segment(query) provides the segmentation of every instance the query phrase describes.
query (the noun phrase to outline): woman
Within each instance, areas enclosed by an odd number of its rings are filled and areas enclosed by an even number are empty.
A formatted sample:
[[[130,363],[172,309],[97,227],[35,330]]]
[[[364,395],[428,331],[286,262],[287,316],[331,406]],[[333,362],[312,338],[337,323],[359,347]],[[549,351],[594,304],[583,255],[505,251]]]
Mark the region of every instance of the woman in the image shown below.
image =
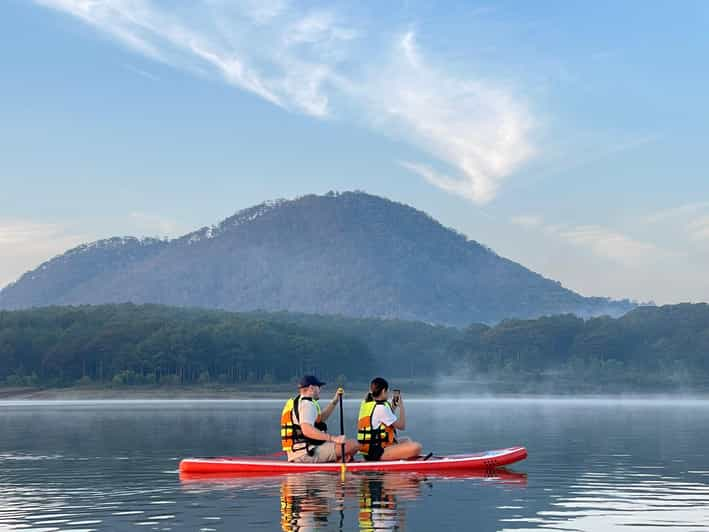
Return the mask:
[[[401,396],[395,397],[394,405],[388,401],[388,383],[385,379],[378,377],[371,381],[370,390],[360,407],[357,438],[360,445],[360,451],[368,461],[385,461],[407,459],[418,457],[422,448],[421,444],[410,440],[404,441],[397,440],[396,431],[405,429],[406,424],[405,409]],[[399,409],[399,416],[394,412]]]

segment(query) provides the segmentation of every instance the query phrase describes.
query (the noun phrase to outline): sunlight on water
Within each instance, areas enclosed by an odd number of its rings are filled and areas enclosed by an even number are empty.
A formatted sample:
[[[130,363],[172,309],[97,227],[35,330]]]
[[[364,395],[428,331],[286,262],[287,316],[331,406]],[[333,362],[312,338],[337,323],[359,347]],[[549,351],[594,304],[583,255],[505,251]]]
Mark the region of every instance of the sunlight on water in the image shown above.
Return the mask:
[[[636,529],[663,527],[678,531],[706,530],[709,526],[709,485],[697,482],[681,481],[676,478],[653,475],[630,474],[623,476],[608,474],[589,473],[582,477],[569,496],[559,498],[551,504],[552,510],[541,511],[531,518],[505,519],[507,523],[527,523],[533,526],[528,529],[591,531],[601,531],[618,530],[632,527]],[[516,526],[505,530],[526,530]]]

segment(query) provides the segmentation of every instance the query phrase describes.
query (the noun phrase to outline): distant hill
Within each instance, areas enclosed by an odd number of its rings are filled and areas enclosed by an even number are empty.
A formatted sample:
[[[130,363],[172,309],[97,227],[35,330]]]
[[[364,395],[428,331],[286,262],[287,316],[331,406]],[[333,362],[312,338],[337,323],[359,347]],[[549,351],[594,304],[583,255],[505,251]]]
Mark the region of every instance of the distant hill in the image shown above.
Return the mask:
[[[18,309],[49,305],[92,304],[127,302],[163,304],[233,310],[279,310],[364,317],[394,318],[460,326],[476,322],[493,323],[506,318],[525,318],[570,312],[581,316],[620,315],[634,307],[630,302],[584,297],[491,251],[486,247],[438,223],[428,215],[408,206],[356,191],[339,194],[313,195],[267,203],[243,210],[215,226],[207,227],[170,241],[129,237],[113,238],[80,246],[44,263],[0,292],[0,309]]]

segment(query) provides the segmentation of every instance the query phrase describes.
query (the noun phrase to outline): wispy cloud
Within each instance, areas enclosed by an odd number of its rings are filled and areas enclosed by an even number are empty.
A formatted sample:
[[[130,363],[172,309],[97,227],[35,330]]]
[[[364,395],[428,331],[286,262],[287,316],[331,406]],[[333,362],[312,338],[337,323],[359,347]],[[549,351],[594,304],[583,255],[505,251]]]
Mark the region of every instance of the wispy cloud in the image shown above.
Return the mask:
[[[276,105],[319,117],[328,116],[328,98],[323,88],[330,75],[331,64],[318,61],[318,48],[324,40],[334,47],[337,41],[351,39],[351,34],[338,26],[332,17],[319,16],[316,10],[301,16],[289,12],[286,3],[245,1],[232,3],[215,0],[200,0],[170,8],[152,0],[108,0],[101,2],[85,0],[34,0],[39,4],[65,12],[77,17],[139,52],[152,58],[186,70],[220,76],[225,82],[255,94]],[[301,36],[296,42],[287,40],[286,31]]]
[[[402,136],[429,152],[448,167],[448,171],[438,171],[431,166],[417,162],[408,162],[405,166],[436,186],[479,203],[485,203],[494,198],[502,181],[535,153],[529,136],[533,121],[527,108],[501,87],[475,80],[459,79],[429,64],[418,49],[413,31],[401,36],[397,45],[387,79],[372,83],[376,88],[373,92],[378,100],[371,103],[383,121],[392,120],[390,126]]]
[[[127,64],[123,65],[125,69],[147,79],[151,81],[159,81],[159,78],[153,74],[142,69],[136,67],[132,65]]]
[[[645,223],[658,223],[694,215],[702,211],[709,210],[709,201],[704,201],[702,202],[696,202],[688,203],[674,207],[660,210],[649,215],[645,219]]]
[[[642,134],[634,137],[605,144],[599,147],[587,147],[588,155],[580,157],[576,155],[577,150],[565,149],[561,153],[556,155],[555,161],[551,161],[551,165],[544,167],[543,171],[541,175],[537,174],[537,179],[547,179],[551,177],[566,174],[603,161],[621,154],[635,150],[647,145],[655,143],[661,139],[661,135],[651,134]],[[573,160],[568,160],[569,153],[573,153]]]
[[[683,204],[654,212],[644,217],[642,221],[652,227],[672,232],[676,240],[684,240],[687,246],[697,242],[709,240],[709,201],[697,201]]]
[[[529,229],[537,230],[548,236],[587,251],[600,258],[612,261],[627,267],[639,267],[662,260],[673,257],[674,253],[659,246],[654,243],[642,241],[617,230],[599,225],[583,225],[551,224],[545,223],[541,216],[533,215],[520,215],[510,219],[510,223]]]
[[[81,243],[91,239],[84,235],[78,234],[61,225],[36,222],[31,220],[5,219],[0,219],[0,272],[0,288],[15,280],[27,270],[28,266],[37,265],[44,261],[49,257],[59,254]]]
[[[169,7],[155,0],[34,0],[40,4],[72,15],[146,56],[201,75],[215,75],[231,85],[254,94],[277,106],[318,118],[334,117],[355,121],[366,119],[368,126],[417,146],[430,160],[407,161],[405,167],[444,190],[483,204],[493,199],[503,181],[536,153],[529,136],[535,122],[526,104],[497,82],[453,75],[445,66],[420,51],[412,30],[396,36],[397,28],[385,30],[384,35],[368,35],[374,28],[359,28],[332,8],[305,8],[280,0],[198,0]],[[372,42],[391,42],[391,46],[379,48],[353,46],[364,34]]]
[[[667,258],[671,255],[668,251],[661,249],[655,244],[641,241],[619,232],[608,228],[596,225],[578,226],[558,231],[559,236],[574,245],[586,248],[599,257],[606,258],[630,267],[638,267]]]

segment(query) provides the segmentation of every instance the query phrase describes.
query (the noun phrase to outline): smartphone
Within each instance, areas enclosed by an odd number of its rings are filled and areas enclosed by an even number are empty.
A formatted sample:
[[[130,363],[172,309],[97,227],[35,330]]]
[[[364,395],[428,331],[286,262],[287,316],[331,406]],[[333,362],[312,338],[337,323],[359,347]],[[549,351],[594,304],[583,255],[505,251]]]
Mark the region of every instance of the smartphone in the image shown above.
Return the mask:
[[[401,391],[400,389],[393,389],[393,394],[392,401],[393,405],[397,405],[400,399],[400,395]]]

